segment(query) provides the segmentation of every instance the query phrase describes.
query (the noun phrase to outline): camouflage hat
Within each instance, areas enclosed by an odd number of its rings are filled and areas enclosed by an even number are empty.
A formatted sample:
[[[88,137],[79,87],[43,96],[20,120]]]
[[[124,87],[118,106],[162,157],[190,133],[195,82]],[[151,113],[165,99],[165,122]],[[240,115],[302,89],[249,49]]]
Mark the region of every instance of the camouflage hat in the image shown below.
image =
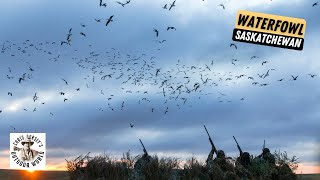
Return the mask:
[[[250,164],[250,154],[247,152],[243,152],[242,156],[240,157],[242,162],[241,162],[243,166],[244,164],[245,168],[247,166]]]
[[[250,158],[250,154],[247,152],[243,152],[243,155],[241,155],[245,158]]]
[[[34,142],[29,139],[25,141],[22,141],[21,144],[23,145],[27,143],[29,143],[31,147],[34,143]]]
[[[226,157],[225,156],[225,154],[223,150],[218,150],[217,153],[217,157],[222,158]]]
[[[263,154],[270,153],[270,152],[269,148],[264,148],[263,150]]]

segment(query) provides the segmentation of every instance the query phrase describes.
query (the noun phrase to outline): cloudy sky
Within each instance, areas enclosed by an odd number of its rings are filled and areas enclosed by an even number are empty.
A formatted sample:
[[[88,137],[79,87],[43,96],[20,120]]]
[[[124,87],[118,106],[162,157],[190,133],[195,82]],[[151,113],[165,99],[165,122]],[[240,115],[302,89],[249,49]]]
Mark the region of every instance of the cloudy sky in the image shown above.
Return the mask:
[[[205,159],[211,148],[203,126],[206,125],[218,149],[222,149],[230,156],[236,156],[239,152],[231,136],[235,135],[243,150],[255,155],[260,154],[264,139],[271,151],[280,150],[299,157],[300,165],[299,173],[320,173],[320,120],[320,64],[318,60],[320,47],[318,18],[320,14],[318,6],[312,7],[313,1],[255,0],[242,1],[220,0],[176,0],[176,6],[169,11],[162,8],[165,4],[171,4],[168,0],[151,1],[143,0],[133,0],[124,7],[112,1],[106,1],[107,7],[99,7],[99,1],[73,0],[66,1],[60,0],[2,0],[0,4],[0,44],[3,49],[0,56],[0,168],[9,168],[9,132],[44,132],[47,136],[47,169],[65,169],[65,160],[90,151],[94,154],[106,152],[116,157],[129,150],[135,156],[142,153],[142,148],[139,142],[140,137],[150,154],[156,154],[162,156],[174,156],[185,159],[194,155],[201,159]],[[306,19],[307,25],[303,52],[236,42],[237,49],[230,46],[237,10],[246,10]],[[61,41],[65,41],[71,27],[71,45],[60,45]],[[106,21],[113,14],[113,21],[106,27]],[[269,75],[262,79],[258,75],[265,74],[269,70]],[[33,97],[36,92],[39,99],[34,102]],[[153,28],[159,30],[159,37],[154,33]],[[166,30],[170,26],[174,26],[176,30]],[[197,90],[193,90],[197,82],[200,86]],[[299,77],[294,82],[292,75]],[[219,4],[225,4],[225,11]],[[237,59],[234,66],[231,59]],[[62,79],[69,81],[67,86]],[[316,74],[314,78],[307,74]],[[262,66],[263,61],[269,62]],[[25,73],[25,78],[19,83]],[[246,75],[240,78],[235,76]],[[167,40],[162,43],[157,41]]]

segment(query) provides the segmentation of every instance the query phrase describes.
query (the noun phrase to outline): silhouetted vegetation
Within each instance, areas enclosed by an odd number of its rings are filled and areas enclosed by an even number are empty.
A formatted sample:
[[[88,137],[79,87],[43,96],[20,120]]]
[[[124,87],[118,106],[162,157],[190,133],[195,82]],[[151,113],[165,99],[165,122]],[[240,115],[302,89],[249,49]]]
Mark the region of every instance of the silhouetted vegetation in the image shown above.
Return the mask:
[[[229,169],[224,172],[217,166],[215,167],[209,172],[206,166],[206,163],[196,159],[195,157],[182,161],[177,158],[173,158],[153,156],[149,163],[141,169],[142,176],[137,177],[135,174],[134,165],[137,160],[140,156],[133,158],[129,152],[123,154],[123,157],[119,159],[111,157],[107,155],[99,155],[92,157],[89,156],[89,152],[86,156],[81,155],[73,160],[67,160],[67,167],[69,174],[69,178],[72,180],[77,180],[81,179],[86,180],[124,180],[128,179],[157,180],[206,180],[217,179],[221,180],[226,179],[238,179],[240,180],[244,172],[240,169],[236,167],[236,158],[228,158],[227,161],[233,169]],[[294,172],[298,166],[297,158],[295,156],[291,158],[284,152],[277,151],[273,154],[276,160],[276,164],[271,164],[257,157],[251,156],[251,164],[245,171],[248,175],[248,179],[267,180],[279,179],[280,180],[293,180],[298,179],[296,174]]]

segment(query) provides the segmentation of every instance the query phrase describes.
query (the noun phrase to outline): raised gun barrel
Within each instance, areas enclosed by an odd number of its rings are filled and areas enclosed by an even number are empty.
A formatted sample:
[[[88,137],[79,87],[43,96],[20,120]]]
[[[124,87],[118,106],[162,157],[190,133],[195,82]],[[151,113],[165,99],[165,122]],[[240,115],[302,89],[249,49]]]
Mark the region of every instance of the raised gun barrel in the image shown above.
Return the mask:
[[[215,153],[217,154],[217,150],[213,142],[207,129],[205,125],[204,126],[204,127],[209,137],[209,140]]]
[[[139,140],[143,148],[144,153],[147,155],[148,155],[148,154],[145,148],[143,143],[142,142],[140,138]]]
[[[242,150],[239,145],[235,137],[233,136],[234,139],[237,145],[237,147],[240,153],[240,157],[243,153]]]

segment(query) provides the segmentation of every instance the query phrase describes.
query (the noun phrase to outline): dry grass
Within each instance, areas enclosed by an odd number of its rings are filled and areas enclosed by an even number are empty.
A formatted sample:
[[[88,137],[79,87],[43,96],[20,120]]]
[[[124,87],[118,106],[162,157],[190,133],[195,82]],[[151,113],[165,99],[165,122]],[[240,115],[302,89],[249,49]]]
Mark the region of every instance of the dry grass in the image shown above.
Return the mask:
[[[101,155],[93,157],[94,158],[89,157],[89,154],[85,155],[86,156],[81,155],[75,159],[70,161],[66,160],[67,162],[67,167],[69,174],[70,180],[89,179],[129,179],[132,170],[133,164],[133,159],[129,153],[125,153],[120,161],[107,155]]]
[[[126,152],[120,160],[106,155],[100,155],[93,157],[89,157],[89,154],[84,156],[82,155],[73,160],[67,161],[67,165],[69,176],[71,180],[103,180],[107,179],[118,180],[136,179],[147,180],[151,179],[154,180],[208,180],[217,179],[221,180],[228,179],[240,179],[236,173],[239,173],[235,170],[234,163],[235,158],[227,161],[228,168],[224,173],[218,165],[213,171],[208,171],[205,163],[198,160],[194,157],[187,159],[182,168],[180,166],[181,162],[176,158],[160,158],[156,156],[153,156],[151,162],[141,170],[141,174],[138,179],[133,169],[135,163],[137,159],[132,157],[129,152]],[[251,157],[252,164],[248,169],[253,179],[257,179],[266,180],[270,179],[289,180],[294,180],[298,177],[293,172],[297,167],[297,157],[289,158],[286,152],[275,151],[274,155],[276,160],[276,165],[271,165],[257,158]]]

